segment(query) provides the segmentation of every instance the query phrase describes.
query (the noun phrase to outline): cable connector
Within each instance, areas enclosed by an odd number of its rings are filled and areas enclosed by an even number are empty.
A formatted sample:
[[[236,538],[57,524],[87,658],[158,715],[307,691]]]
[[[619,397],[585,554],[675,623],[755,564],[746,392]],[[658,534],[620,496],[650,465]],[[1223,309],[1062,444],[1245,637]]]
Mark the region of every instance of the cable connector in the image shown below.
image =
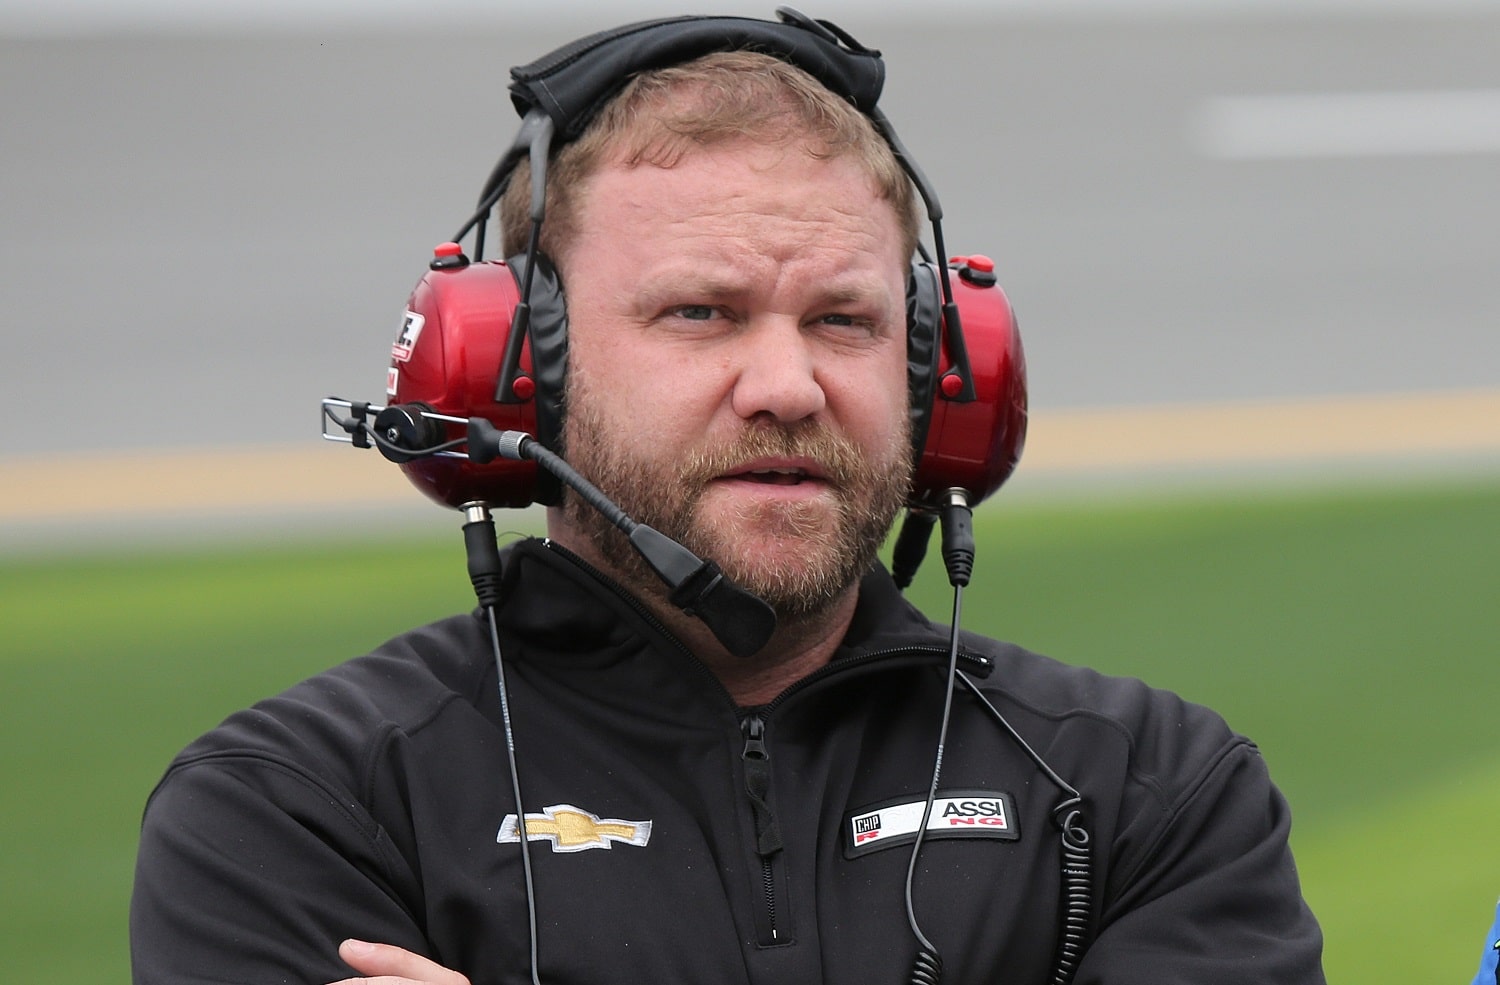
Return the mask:
[[[956,587],[967,586],[972,572],[975,553],[975,543],[972,525],[972,512],[967,491],[961,488],[953,488],[946,491],[941,509],[942,541],[942,555],[950,584]]]
[[[462,508],[466,518],[463,531],[469,577],[480,606],[492,610],[499,604],[501,597],[500,586],[503,570],[496,537],[496,532],[489,508],[484,502],[465,503]]]

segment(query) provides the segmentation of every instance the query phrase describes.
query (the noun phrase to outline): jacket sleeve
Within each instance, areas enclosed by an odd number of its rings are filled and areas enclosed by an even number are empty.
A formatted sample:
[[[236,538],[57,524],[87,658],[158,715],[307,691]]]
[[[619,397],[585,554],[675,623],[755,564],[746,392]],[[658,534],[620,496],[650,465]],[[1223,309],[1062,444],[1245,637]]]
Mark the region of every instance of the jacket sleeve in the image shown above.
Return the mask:
[[[1497,906],[1495,921],[1484,943],[1479,968],[1472,985],[1497,985],[1500,981],[1500,971],[1497,971],[1497,964],[1500,964],[1500,905]]]
[[[1097,936],[1082,958],[1075,983],[1083,985],[1322,985],[1321,931],[1303,900],[1288,840],[1290,818],[1286,803],[1272,784],[1257,749],[1241,739],[1225,749],[1138,844],[1116,844]]]
[[[427,950],[413,905],[415,879],[383,833],[355,800],[289,763],[250,755],[220,754],[176,765],[152,796],[144,817],[130,917],[133,978],[136,985],[185,985],[189,983],[326,983],[351,974],[335,952],[341,939],[355,937],[397,944],[422,954]]]

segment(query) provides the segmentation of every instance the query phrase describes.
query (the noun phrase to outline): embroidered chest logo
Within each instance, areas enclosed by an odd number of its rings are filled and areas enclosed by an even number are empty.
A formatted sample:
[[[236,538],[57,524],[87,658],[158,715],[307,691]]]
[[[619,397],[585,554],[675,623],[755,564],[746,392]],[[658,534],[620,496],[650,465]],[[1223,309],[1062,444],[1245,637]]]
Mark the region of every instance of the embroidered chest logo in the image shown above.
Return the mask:
[[[934,801],[926,830],[926,838],[984,838],[1010,841],[1020,839],[1012,797],[1006,792],[973,790],[943,792]],[[846,817],[844,827],[845,857],[852,858],[876,850],[913,842],[921,822],[925,800],[900,798],[854,811]]]
[[[605,819],[567,803],[544,808],[541,813],[526,813],[525,827],[528,841],[550,841],[552,852],[576,852],[594,848],[610,849],[616,842],[642,847],[647,846],[653,822]],[[497,843],[520,843],[516,814],[507,814],[503,821],[496,838]]]

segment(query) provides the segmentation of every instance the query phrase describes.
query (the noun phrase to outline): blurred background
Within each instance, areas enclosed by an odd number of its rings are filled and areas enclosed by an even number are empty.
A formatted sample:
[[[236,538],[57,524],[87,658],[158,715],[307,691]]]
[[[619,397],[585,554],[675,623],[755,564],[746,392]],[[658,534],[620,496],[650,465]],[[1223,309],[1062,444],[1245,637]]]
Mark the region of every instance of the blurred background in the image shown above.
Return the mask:
[[[1500,1],[947,0],[911,6],[841,1],[799,7],[835,21],[888,58],[885,110],[942,196],[950,251],[990,254],[1020,316],[1031,380],[1032,432],[1018,477],[979,513],[993,536],[994,606],[969,604],[978,629],[1184,691],[1259,740],[1294,807],[1308,894],[1328,928],[1331,979],[1468,981],[1500,886],[1500,854],[1484,836],[1500,801],[1500,743],[1494,728],[1500,576]],[[459,228],[516,121],[505,90],[508,68],[588,31],[688,9],[664,4],[572,0],[530,8],[475,2],[0,0],[0,272],[9,424],[0,429],[1,782],[4,786],[0,966],[54,982],[125,980],[124,909],[140,805],[173,751],[231,710],[424,618],[467,606],[453,517],[423,502],[383,460],[318,440],[317,401],[327,395],[378,401],[405,298],[437,244]],[[690,10],[770,16],[768,5],[695,4]]]

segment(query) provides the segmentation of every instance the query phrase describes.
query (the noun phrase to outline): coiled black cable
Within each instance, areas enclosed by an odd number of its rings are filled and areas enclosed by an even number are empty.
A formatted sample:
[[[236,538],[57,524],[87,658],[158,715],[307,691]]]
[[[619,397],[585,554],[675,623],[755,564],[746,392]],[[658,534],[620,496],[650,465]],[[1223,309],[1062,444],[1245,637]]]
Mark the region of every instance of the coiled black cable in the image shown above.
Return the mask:
[[[929,948],[922,948],[915,959],[910,980],[911,985],[938,985],[941,979],[943,967],[941,958],[936,951]]]
[[[1068,985],[1075,973],[1086,941],[1092,890],[1091,859],[1092,841],[1083,823],[1082,810],[1073,802],[1067,802],[1054,811],[1054,819],[1061,811],[1068,811],[1059,822],[1062,838],[1061,928],[1055,958],[1052,985]]]
[[[1054,961],[1053,985],[1069,985],[1075,973],[1088,937],[1092,894],[1092,843],[1082,808],[1083,800],[1079,792],[1059,776],[1021,736],[970,677],[960,671],[958,678],[999,726],[1003,729],[1044,775],[1065,794],[1065,800],[1052,811],[1053,819],[1061,831],[1062,879],[1060,898],[1060,931]]]

